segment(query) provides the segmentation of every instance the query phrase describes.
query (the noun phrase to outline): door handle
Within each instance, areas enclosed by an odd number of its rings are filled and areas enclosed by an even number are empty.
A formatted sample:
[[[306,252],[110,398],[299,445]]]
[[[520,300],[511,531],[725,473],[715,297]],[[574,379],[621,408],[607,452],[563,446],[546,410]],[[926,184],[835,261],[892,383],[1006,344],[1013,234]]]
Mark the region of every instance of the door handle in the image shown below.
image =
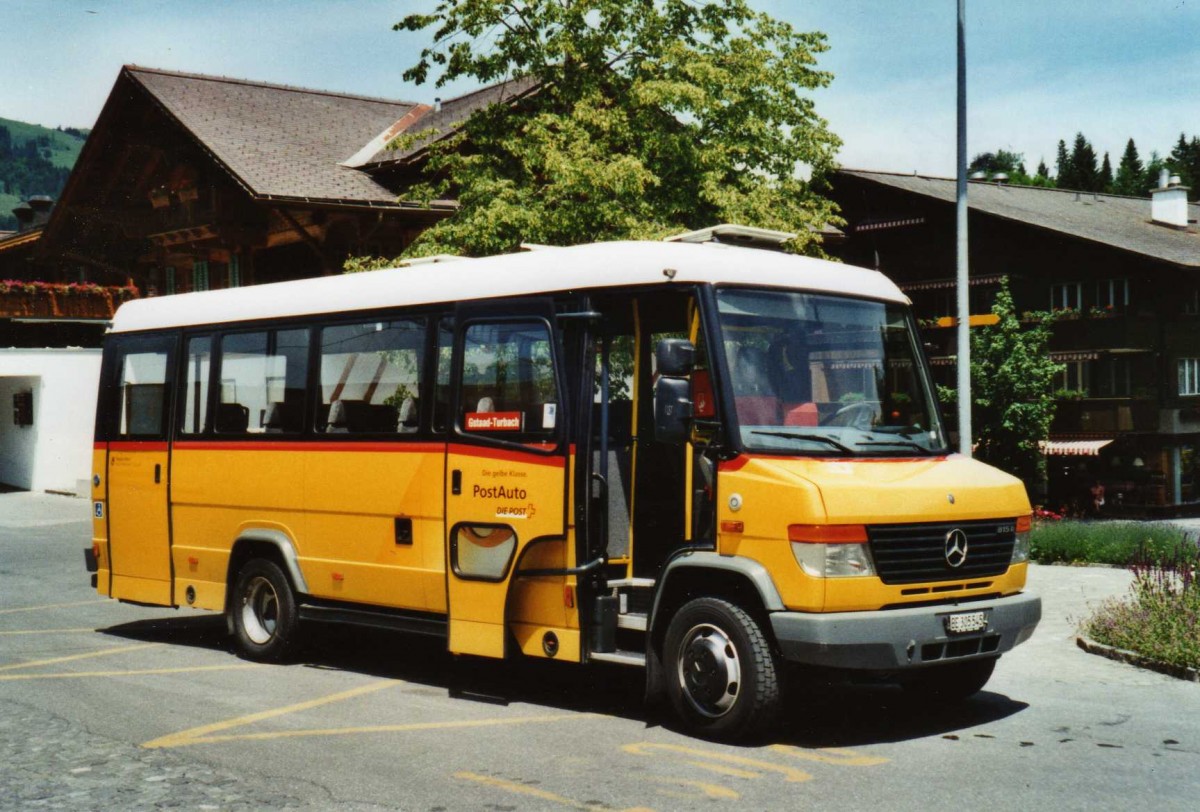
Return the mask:
[[[160,484],[161,480],[161,464],[155,464],[154,471],[154,484]]]
[[[462,472],[458,469],[452,470],[451,479],[451,490],[453,495],[461,495],[462,489]]]

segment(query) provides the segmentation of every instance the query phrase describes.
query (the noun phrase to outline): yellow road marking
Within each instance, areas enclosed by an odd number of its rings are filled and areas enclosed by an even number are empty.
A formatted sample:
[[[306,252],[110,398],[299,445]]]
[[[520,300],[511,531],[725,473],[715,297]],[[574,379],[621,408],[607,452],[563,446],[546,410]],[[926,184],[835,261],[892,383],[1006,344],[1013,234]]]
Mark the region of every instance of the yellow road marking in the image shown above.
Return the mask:
[[[683,756],[682,760],[691,765],[721,774],[750,778],[760,777],[761,772],[774,772],[782,774],[788,782],[803,782],[812,779],[811,775],[796,768],[730,754],[719,753],[680,745],[642,742],[626,745],[621,749],[635,755],[653,755],[654,751],[664,751],[671,754]]]
[[[112,648],[72,655],[0,666],[0,672],[41,666],[104,656],[160,646],[163,644],[151,643]]]
[[[720,799],[738,800],[742,796],[734,790],[720,785],[686,779],[659,777],[650,777],[645,780],[657,783],[662,783],[694,788],[698,790],[706,797]],[[660,789],[659,793],[672,797],[690,799],[699,797],[693,793],[675,792]]]
[[[541,800],[553,802],[573,809],[588,810],[595,809],[593,807],[535,787],[498,778],[463,771],[454,773],[454,777],[463,780],[468,780],[517,794],[527,795]]]
[[[243,726],[267,719],[313,708],[370,693],[401,683],[391,680],[378,682],[308,701],[246,715],[223,721],[193,728],[153,740],[142,745],[147,748],[157,748],[181,746],[205,741],[210,734]]]
[[[0,615],[21,612],[36,611],[46,609],[70,607],[103,603],[116,603],[107,599],[95,600],[73,602],[14,608],[4,609],[0,609]]]
[[[94,627],[87,627],[85,628],[57,629],[37,630],[20,630],[0,631],[0,636],[34,635],[53,634],[80,633],[95,631]]]
[[[340,736],[362,734],[430,731],[545,723],[579,719],[586,714],[564,714],[551,716],[496,718],[469,720],[457,720],[389,725],[363,726],[341,728],[307,729],[224,735],[208,735],[176,741],[171,737],[163,737],[169,741],[156,740],[146,743],[142,747],[170,747],[233,741],[258,741],[289,738],[328,736]]]
[[[79,672],[70,672],[39,674],[10,674],[0,675],[0,682],[43,679],[73,679],[95,677],[107,677],[172,674],[177,673],[191,673],[205,671],[240,670],[260,667],[255,664],[234,664],[232,665],[223,665],[130,670]]]
[[[769,749],[800,759],[841,766],[874,766],[889,763],[890,759],[876,756],[864,755],[848,749],[840,748],[824,748],[812,750],[788,745],[771,745]]]

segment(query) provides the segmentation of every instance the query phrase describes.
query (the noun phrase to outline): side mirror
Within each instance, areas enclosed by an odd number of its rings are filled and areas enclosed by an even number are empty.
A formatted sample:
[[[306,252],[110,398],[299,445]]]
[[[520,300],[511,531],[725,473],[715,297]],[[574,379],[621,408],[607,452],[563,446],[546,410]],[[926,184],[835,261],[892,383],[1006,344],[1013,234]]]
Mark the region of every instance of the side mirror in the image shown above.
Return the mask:
[[[688,438],[689,426],[693,413],[689,382],[686,378],[676,377],[660,377],[654,389],[655,440],[666,444],[681,444]]]
[[[655,348],[656,362],[656,368],[659,375],[667,377],[687,377],[693,369],[695,356],[695,348],[692,342],[685,339],[662,339]]]

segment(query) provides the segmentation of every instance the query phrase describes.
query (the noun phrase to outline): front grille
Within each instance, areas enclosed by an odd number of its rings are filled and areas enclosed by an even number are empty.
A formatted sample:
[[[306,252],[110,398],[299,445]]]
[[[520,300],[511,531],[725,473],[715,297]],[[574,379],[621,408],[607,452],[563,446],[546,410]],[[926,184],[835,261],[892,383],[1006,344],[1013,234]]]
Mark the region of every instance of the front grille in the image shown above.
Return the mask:
[[[868,537],[877,573],[885,584],[902,584],[958,580],[1002,575],[1009,565],[1015,541],[1014,519],[967,522],[868,526]],[[946,535],[959,528],[966,534],[968,545],[966,558],[959,567],[951,567],[946,558]]]

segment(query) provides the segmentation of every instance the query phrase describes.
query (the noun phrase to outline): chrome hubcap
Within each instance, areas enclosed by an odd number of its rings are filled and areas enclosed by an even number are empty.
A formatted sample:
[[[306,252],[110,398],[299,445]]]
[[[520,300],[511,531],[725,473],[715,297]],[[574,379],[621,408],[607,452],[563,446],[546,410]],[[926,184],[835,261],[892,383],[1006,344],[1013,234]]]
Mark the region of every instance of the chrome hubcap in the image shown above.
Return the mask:
[[[278,597],[273,586],[266,578],[259,576],[251,580],[243,594],[241,613],[242,625],[248,637],[255,643],[261,645],[268,643],[275,634],[278,618]]]
[[[736,649],[726,634],[718,627],[708,624],[695,625],[685,636],[677,662],[678,678],[683,694],[694,709],[706,717],[717,718],[728,712],[736,702],[741,680],[740,663]]]

